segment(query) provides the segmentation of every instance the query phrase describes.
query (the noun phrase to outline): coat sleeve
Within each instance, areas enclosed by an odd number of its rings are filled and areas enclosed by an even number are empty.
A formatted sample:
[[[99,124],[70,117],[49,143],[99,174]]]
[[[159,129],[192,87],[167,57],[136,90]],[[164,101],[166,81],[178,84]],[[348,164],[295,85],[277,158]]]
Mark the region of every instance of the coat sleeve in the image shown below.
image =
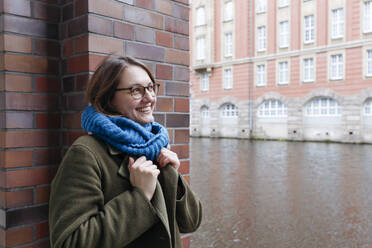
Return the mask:
[[[176,218],[179,229],[181,233],[188,233],[196,231],[200,225],[202,218],[202,208],[200,200],[192,190],[186,181],[182,176],[183,175],[178,174],[178,187],[177,191],[179,196],[181,197],[177,197],[176,204]]]
[[[87,247],[91,248],[100,247],[120,248],[125,246],[138,237],[157,222],[159,221],[154,208],[151,203],[147,200],[142,191],[136,188],[123,192],[105,204],[104,201],[103,189],[101,183],[101,173],[99,161],[87,146],[79,145],[73,145],[66,154],[54,179],[52,185],[49,210],[50,240],[52,248],[60,248]]]

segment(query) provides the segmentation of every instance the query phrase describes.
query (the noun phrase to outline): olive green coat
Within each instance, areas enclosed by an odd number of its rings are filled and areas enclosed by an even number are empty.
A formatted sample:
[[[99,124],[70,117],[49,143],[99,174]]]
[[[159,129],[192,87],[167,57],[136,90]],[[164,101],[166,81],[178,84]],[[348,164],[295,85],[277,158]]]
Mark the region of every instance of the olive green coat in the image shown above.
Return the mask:
[[[143,192],[129,183],[128,156],[104,142],[89,135],[78,138],[67,152],[52,183],[49,212],[50,237],[51,247],[56,248],[70,248],[74,247],[95,248],[147,247],[172,248],[181,248],[180,232],[187,233],[195,231],[201,223],[201,205],[199,200],[189,187],[187,183],[179,173],[171,166],[160,169],[157,185],[152,201],[148,201]]]

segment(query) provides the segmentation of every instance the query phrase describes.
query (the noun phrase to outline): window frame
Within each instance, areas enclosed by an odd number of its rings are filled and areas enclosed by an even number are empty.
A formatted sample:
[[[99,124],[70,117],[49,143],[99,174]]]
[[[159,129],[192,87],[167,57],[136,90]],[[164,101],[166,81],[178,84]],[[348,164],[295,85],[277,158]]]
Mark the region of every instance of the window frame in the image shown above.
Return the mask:
[[[339,117],[342,115],[342,111],[341,106],[338,101],[331,97],[315,97],[306,103],[304,112],[305,116],[310,117]],[[334,113],[330,113],[332,109],[331,102],[335,103],[334,104],[333,109],[334,109]],[[326,102],[325,107],[324,105],[324,101]],[[315,113],[315,109],[316,111],[318,113]],[[316,102],[317,104],[314,103]]]
[[[366,116],[372,116],[372,98],[369,98],[364,102],[363,107],[363,115]],[[369,111],[367,114],[367,108],[368,106],[368,111]]]
[[[223,89],[226,90],[231,90],[233,87],[233,71],[231,67],[229,68],[224,68],[223,71]],[[228,77],[227,71],[231,71],[228,73],[230,74]],[[229,83],[229,84],[226,83],[230,82]]]
[[[339,7],[341,8],[336,8],[331,10],[331,39],[339,39],[344,37],[345,33],[345,11],[343,7]],[[340,11],[342,11],[342,16],[340,16]],[[339,13],[336,16],[335,18],[335,13]],[[336,18],[337,20],[334,19]],[[336,30],[335,28],[336,26]]]
[[[366,76],[368,77],[372,77],[372,48],[370,48],[365,50],[366,52]],[[370,72],[369,70],[370,68]]]
[[[284,60],[282,61],[278,61],[277,66],[278,69],[276,70],[278,71],[277,78],[277,85],[288,85],[290,80],[290,65],[288,60]],[[281,78],[282,75],[286,75],[285,76],[286,81],[282,81],[280,80],[284,78]],[[285,64],[287,65],[286,68],[282,68],[281,65],[283,65]],[[286,74],[283,73],[287,72],[286,73]],[[284,71],[282,70],[285,69]]]
[[[267,0],[257,0],[256,13],[257,14],[259,14],[266,13],[267,9]]]
[[[363,4],[363,16],[362,14],[363,22],[363,33],[372,33],[372,0],[368,1],[364,1]],[[369,5],[369,16],[366,16],[367,9],[367,5]]]
[[[256,77],[255,84],[257,87],[261,87],[266,86],[267,75],[266,70],[266,65],[264,64],[257,64],[256,67]],[[264,69],[262,71],[258,68],[260,67]]]
[[[284,118],[288,117],[288,109],[283,102],[277,99],[269,99],[262,102],[257,109],[257,116],[260,118]],[[280,102],[280,107],[279,105]]]
[[[278,8],[281,8],[289,6],[289,0],[278,0]],[[282,2],[286,1],[285,2],[285,3]]]
[[[279,22],[279,48],[288,48],[289,46],[289,39],[290,35],[289,30],[290,30],[289,26],[289,22],[290,21],[287,20]],[[282,27],[282,23],[283,24],[286,23],[286,31],[285,29],[283,33]],[[284,36],[285,43],[283,42],[283,38]]]
[[[308,15],[304,16],[304,37],[303,37],[305,45],[306,44],[313,43],[315,40],[315,17],[312,13],[311,15]],[[309,34],[309,39],[307,39],[307,34]],[[312,20],[308,21],[308,19],[309,18]]]
[[[229,32],[224,34],[224,57],[232,57],[233,55],[233,36],[232,32]],[[230,37],[230,39],[227,38]]]
[[[224,103],[220,108],[220,116],[223,118],[238,118],[239,114],[238,109],[236,105],[232,103]]]
[[[267,37],[266,26],[264,25],[257,27],[257,34],[258,32],[257,39],[257,51],[260,52],[266,51],[267,47]],[[263,30],[263,34],[262,31],[259,30]],[[261,46],[262,44],[262,48]]]
[[[316,65],[314,57],[306,57],[302,59],[302,82],[307,83],[314,82],[315,80],[315,65]],[[310,60],[312,61],[312,65],[308,69],[307,66],[306,61],[308,61]],[[306,75],[311,75],[311,78],[307,78]],[[310,73],[307,73],[308,72]]]
[[[209,108],[207,105],[202,105],[204,106],[201,106],[200,110],[201,120],[204,121],[209,120],[210,115],[208,114],[210,113]]]
[[[223,20],[224,22],[228,22],[233,20],[234,13],[234,9],[233,2],[232,0],[228,1],[225,1],[223,5]],[[231,4],[230,8],[231,8],[229,13],[228,10],[230,9],[226,8]]]
[[[345,66],[344,59],[344,54],[342,53],[333,53],[335,54],[330,54],[329,59],[330,59],[329,72],[329,79],[332,80],[342,80],[344,77],[345,73],[344,66]],[[339,57],[340,55],[341,59],[342,60],[337,60],[335,65],[334,63],[333,65],[333,58]],[[333,68],[336,68],[337,75],[334,75],[333,72]]]
[[[196,26],[201,26],[206,25],[206,10],[205,6],[198,6],[200,7],[196,8]],[[198,10],[200,10],[203,9],[203,19],[201,23],[200,19],[199,12]]]
[[[202,61],[206,59],[206,40],[205,36],[200,36],[196,38],[196,60],[198,61]],[[202,41],[204,42],[201,42]]]
[[[200,78],[200,90],[206,92],[204,91],[209,91],[209,76],[208,72],[202,72]]]

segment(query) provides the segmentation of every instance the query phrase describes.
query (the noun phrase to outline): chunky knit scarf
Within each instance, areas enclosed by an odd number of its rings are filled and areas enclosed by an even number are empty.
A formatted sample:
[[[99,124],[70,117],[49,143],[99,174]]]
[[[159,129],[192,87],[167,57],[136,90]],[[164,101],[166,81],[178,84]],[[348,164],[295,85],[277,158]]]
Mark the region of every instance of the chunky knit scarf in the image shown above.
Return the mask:
[[[89,106],[82,112],[81,125],[87,131],[93,133],[93,135],[105,141],[115,147],[115,148],[135,157],[144,156],[149,160],[155,161],[162,148],[167,146],[169,142],[168,133],[164,127],[158,123],[154,122],[148,124],[142,125],[124,117],[113,117],[107,116],[96,111],[96,110],[93,106]]]

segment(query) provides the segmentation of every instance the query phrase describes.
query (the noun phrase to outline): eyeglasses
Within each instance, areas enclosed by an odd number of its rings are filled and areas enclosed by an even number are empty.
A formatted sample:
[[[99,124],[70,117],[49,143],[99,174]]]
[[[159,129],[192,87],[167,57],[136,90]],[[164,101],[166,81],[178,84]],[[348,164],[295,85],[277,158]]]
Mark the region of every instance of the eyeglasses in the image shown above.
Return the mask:
[[[114,90],[116,91],[120,91],[129,90],[131,95],[134,99],[142,99],[145,94],[145,90],[147,90],[151,95],[155,96],[158,92],[160,85],[161,84],[151,84],[147,86],[136,85],[128,88],[118,88]]]

